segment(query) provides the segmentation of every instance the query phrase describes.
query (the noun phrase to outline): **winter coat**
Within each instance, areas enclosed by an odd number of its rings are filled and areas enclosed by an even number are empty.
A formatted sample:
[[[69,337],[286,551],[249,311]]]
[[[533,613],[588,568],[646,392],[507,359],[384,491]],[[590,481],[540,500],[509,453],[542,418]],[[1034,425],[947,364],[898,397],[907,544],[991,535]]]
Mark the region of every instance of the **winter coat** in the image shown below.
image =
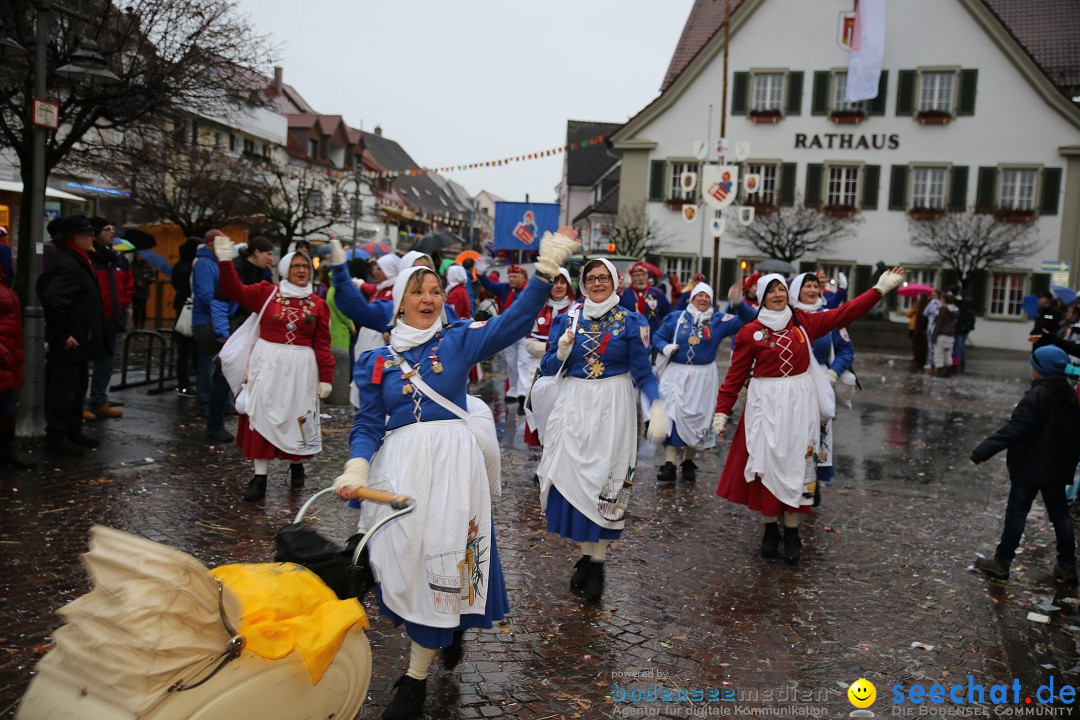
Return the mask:
[[[102,329],[106,348],[113,346],[113,338],[124,330],[127,310],[132,300],[134,283],[133,274],[127,259],[108,246],[100,245],[94,242],[87,256],[95,274],[100,292],[100,305],[103,315]]]
[[[943,304],[940,307],[939,311],[935,318],[933,330],[931,332],[931,339],[935,341],[940,337],[952,337],[956,335],[957,321],[959,314],[959,307],[954,303]]]
[[[24,337],[21,316],[21,309],[17,293],[4,282],[0,282],[0,392],[17,390],[23,385]]]
[[[204,244],[197,249],[191,277],[191,282],[193,302],[192,311],[192,327],[198,327],[210,324],[211,320],[211,306],[218,284],[219,271],[217,258],[210,246]]]
[[[54,247],[54,252],[47,258],[46,269],[38,278],[36,288],[45,316],[50,358],[78,363],[89,361],[103,348],[103,318],[100,291],[96,275],[88,258],[67,243]],[[78,349],[63,350],[67,337],[73,337],[78,343]]]
[[[1004,448],[1008,450],[1006,459],[1011,481],[1032,487],[1045,487],[1071,484],[1080,455],[1080,406],[1076,393],[1063,376],[1035,380],[1015,408],[1008,423],[981,443],[972,453],[972,459],[978,462],[985,461]]]

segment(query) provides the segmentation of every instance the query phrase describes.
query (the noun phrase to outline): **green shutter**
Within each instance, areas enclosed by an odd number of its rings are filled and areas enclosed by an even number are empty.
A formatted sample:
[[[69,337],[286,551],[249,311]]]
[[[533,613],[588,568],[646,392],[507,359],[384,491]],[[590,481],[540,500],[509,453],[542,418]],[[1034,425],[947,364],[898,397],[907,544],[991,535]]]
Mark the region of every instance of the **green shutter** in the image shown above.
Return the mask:
[[[649,197],[650,201],[656,201],[661,202],[665,200],[666,180],[666,161],[662,160],[651,160],[650,190]]]
[[[908,175],[909,169],[907,165],[893,165],[891,168],[890,179],[889,202],[889,210],[907,211],[908,207]]]
[[[1027,294],[1033,294],[1038,295],[1044,292],[1048,292],[1050,288],[1051,277],[1049,273],[1034,273],[1031,275],[1030,288],[1030,292]]]
[[[796,179],[797,163],[782,163],[780,170],[780,184],[777,195],[777,201],[779,206],[790,207],[794,205],[796,192]]]
[[[873,286],[872,275],[872,267],[869,265],[856,264],[854,279],[854,288],[849,288],[848,296],[853,297],[869,289]]]
[[[865,165],[862,170],[862,187],[861,210],[877,210],[880,185],[880,165]]]
[[[959,284],[960,278],[958,271],[951,267],[944,267],[941,274],[940,288],[947,289]]]
[[[703,256],[702,259],[701,271],[706,277],[706,282],[712,283],[711,279],[712,271],[712,258],[709,256]]]
[[[993,212],[996,201],[997,167],[980,167],[978,170],[975,208],[977,212]]]
[[[985,315],[988,308],[989,293],[988,292],[988,272],[980,270],[973,272],[969,278],[969,287],[963,290],[964,296],[969,299],[972,303],[973,310],[976,316],[981,317]]]
[[[950,171],[950,187],[948,201],[948,209],[952,211],[963,212],[966,208],[969,167],[965,166],[953,166]]]
[[[872,116],[884,116],[886,113],[886,104],[888,84],[888,70],[884,70],[880,73],[878,92],[876,97],[869,101],[868,114]]]
[[[799,262],[799,273],[814,272],[816,269],[816,263],[813,261],[809,261],[803,260]]]
[[[737,265],[735,258],[721,258],[719,270],[720,282],[717,287],[724,288],[730,287],[736,280]]]
[[[975,114],[975,108],[976,102],[978,69],[966,69],[961,71],[958,101],[956,114],[959,116],[971,116]]]
[[[896,106],[896,116],[913,115],[915,106],[915,94],[916,78],[917,74],[915,70],[900,70],[898,76],[898,80]]]
[[[1045,168],[1043,172],[1041,192],[1041,200],[1040,213],[1043,215],[1056,215],[1058,211],[1058,206],[1062,172],[1062,168]]]
[[[817,116],[827,115],[829,112],[829,93],[831,78],[831,71],[815,71],[813,75],[812,100],[811,114]]]
[[[787,102],[786,115],[799,116],[801,112],[804,73],[801,71],[792,71],[788,73]]]
[[[745,72],[735,72],[733,75],[733,85],[731,101],[731,115],[745,115],[747,110],[747,104],[749,73]]]
[[[822,178],[824,170],[824,165],[820,164],[808,164],[806,172],[805,193],[804,205],[808,207],[820,207],[822,204]]]

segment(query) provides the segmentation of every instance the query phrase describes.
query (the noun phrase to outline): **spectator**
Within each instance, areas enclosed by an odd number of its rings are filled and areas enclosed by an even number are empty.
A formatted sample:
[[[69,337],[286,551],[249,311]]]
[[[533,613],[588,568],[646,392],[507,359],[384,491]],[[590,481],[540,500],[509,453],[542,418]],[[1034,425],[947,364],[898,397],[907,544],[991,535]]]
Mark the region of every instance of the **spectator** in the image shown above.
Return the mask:
[[[93,373],[89,390],[88,407],[82,412],[85,420],[94,420],[100,417],[121,418],[123,411],[108,405],[108,390],[115,361],[115,352],[118,339],[125,329],[127,308],[131,304],[133,293],[133,275],[128,261],[113,249],[113,242],[116,234],[114,226],[104,218],[95,216],[89,219],[96,234],[88,256],[100,290],[100,306],[103,310],[102,335],[96,345],[97,355],[93,357]]]
[[[0,273],[3,277],[3,280],[9,287],[14,285],[15,279],[11,248],[9,244],[10,240],[8,229],[4,226],[0,226]]]
[[[1042,337],[1045,334],[1055,334],[1060,327],[1062,316],[1061,312],[1057,309],[1053,295],[1048,292],[1042,292],[1039,297],[1037,310],[1034,325],[1029,335],[1041,337],[1034,345],[1033,350],[1048,344],[1048,340]]]
[[[908,311],[909,323],[909,336],[912,346],[912,357],[914,366],[918,370],[928,368],[928,319],[924,312],[930,301],[930,295],[920,294],[917,300]]]
[[[31,470],[35,465],[19,455],[16,450],[15,431],[16,411],[20,389],[23,383],[24,339],[19,298],[11,287],[7,272],[0,263],[0,464],[16,470]]]
[[[192,289],[193,297],[192,322],[196,352],[197,400],[197,411],[199,415],[207,418],[206,441],[224,443],[233,441],[233,435],[225,429],[224,416],[230,393],[228,384],[216,360],[218,354],[227,337],[218,334],[211,320],[214,298],[218,287],[219,275],[217,259],[212,248],[213,239],[225,233],[213,228],[204,235],[204,244],[197,249],[192,272]],[[217,331],[222,331],[220,323]]]
[[[942,299],[940,309],[936,316],[934,328],[931,334],[931,341],[933,348],[934,366],[930,373],[938,377],[949,377],[952,373],[952,353],[955,340],[959,307],[956,303],[956,298],[951,291],[946,291]]]
[[[942,306],[941,297],[939,291],[935,289],[932,293],[929,301],[923,311],[923,316],[927,319],[925,341],[927,345],[928,353],[928,373],[934,375],[934,343],[932,338],[934,331],[937,317]]]
[[[137,329],[141,329],[145,326],[147,315],[147,304],[151,292],[151,288],[157,277],[157,270],[136,252],[132,255],[131,270],[133,276],[132,311],[133,326]]]
[[[975,315],[973,305],[970,299],[963,297],[961,286],[956,286],[954,292],[959,312],[956,321],[956,329],[955,342],[952,354],[952,366],[954,372],[963,372],[966,365],[966,347],[968,336],[975,328]]]
[[[197,249],[202,242],[198,237],[189,237],[179,250],[179,260],[173,267],[170,280],[174,290],[173,308],[178,318],[184,306],[191,298],[192,293],[191,282],[192,267]],[[183,397],[194,398],[196,393],[191,383],[190,368],[194,361],[195,346],[193,338],[174,331],[172,337],[177,348],[176,357],[177,394]]]

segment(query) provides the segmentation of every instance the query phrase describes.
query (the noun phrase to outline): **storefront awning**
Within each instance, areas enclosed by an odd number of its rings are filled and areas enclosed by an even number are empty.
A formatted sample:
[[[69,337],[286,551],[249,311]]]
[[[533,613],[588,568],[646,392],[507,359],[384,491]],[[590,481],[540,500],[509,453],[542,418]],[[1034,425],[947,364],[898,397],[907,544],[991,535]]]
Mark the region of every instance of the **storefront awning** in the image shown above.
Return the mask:
[[[52,198],[66,200],[76,202],[86,202],[85,198],[64,191],[49,187],[46,187],[46,196]],[[23,193],[23,183],[16,181],[4,181],[0,180],[0,191],[19,193]]]

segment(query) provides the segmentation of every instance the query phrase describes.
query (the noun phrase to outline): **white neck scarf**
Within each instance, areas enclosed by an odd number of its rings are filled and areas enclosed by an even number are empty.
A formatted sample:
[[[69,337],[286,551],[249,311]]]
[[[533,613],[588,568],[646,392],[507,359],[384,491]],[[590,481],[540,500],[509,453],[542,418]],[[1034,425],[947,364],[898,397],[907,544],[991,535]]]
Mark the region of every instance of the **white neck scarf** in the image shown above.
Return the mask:
[[[614,291],[606,300],[599,303],[594,302],[586,296],[584,304],[584,312],[585,316],[591,319],[598,319],[604,316],[619,303],[619,297]]]
[[[687,306],[686,311],[690,316],[692,318],[695,325],[708,322],[713,317],[714,311],[712,307],[711,307],[704,311],[700,311],[691,304]]]
[[[814,277],[816,280],[816,274],[808,272],[800,274],[791,282],[789,290],[789,298],[791,305],[797,309],[809,312],[815,312],[824,307],[825,301],[823,297],[819,294],[818,300],[814,303],[809,304],[801,302],[799,298],[804,281],[809,277]]]
[[[421,330],[408,325],[402,319],[394,324],[390,334],[390,345],[396,352],[402,352],[425,344],[432,339],[441,328],[441,323],[437,321],[429,328]]]
[[[770,329],[776,331],[780,331],[786,328],[792,317],[792,311],[790,306],[785,306],[782,311],[769,310],[763,307],[758,312],[757,319]]]
[[[695,325],[709,321],[712,317],[714,312],[711,303],[713,299],[713,291],[710,285],[703,282],[697,282],[690,291],[689,297],[690,301],[686,308],[686,310],[693,320]],[[704,312],[697,310],[693,303],[693,298],[700,293],[704,293],[710,298],[710,307]]]
[[[568,306],[573,302],[572,298],[569,295],[561,300],[549,299],[546,304],[550,307],[557,313]]]
[[[307,285],[303,286],[298,286],[293,284],[287,280],[290,266],[292,259],[299,253],[293,252],[287,254],[280,259],[278,266],[278,271],[281,278],[279,285],[280,293],[282,297],[291,298],[304,298],[312,295],[312,285],[310,279]],[[301,257],[308,257],[300,252]]]

